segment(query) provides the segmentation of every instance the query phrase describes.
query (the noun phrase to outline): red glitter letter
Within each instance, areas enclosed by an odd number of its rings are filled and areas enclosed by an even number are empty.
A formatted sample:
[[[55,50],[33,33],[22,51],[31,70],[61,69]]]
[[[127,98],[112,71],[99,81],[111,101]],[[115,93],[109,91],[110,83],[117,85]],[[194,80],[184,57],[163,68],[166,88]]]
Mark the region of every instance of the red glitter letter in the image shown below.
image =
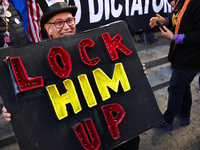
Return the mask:
[[[81,123],[77,125],[74,129],[75,132],[77,136],[83,147],[87,150],[98,150],[101,144],[100,139],[96,130],[93,122],[91,118],[86,120],[85,119],[85,124],[88,132],[92,142],[91,144],[90,142],[83,126]]]
[[[113,104],[102,106],[102,110],[106,120],[108,127],[113,138],[114,139],[118,139],[120,136],[118,128],[118,124],[121,122],[125,115],[125,111],[123,109],[121,105],[113,103]],[[112,112],[116,112],[117,114],[117,115],[115,118],[112,113]]]
[[[72,68],[70,55],[61,47],[52,47],[50,50],[50,51],[48,55],[48,59],[50,66],[56,75],[62,78],[66,78],[70,75]],[[61,68],[57,61],[56,56],[59,56],[60,57],[62,62],[61,62],[63,66],[63,68]]]
[[[112,40],[111,38],[109,34],[110,33],[105,33],[101,35],[103,36],[102,37],[109,53],[111,58],[113,61],[118,59],[118,55],[116,49],[117,48],[121,51],[126,55],[129,55],[133,52],[130,50],[121,43],[122,38],[118,33]]]
[[[98,57],[91,59],[90,60],[85,49],[86,46],[92,47],[95,44],[91,39],[87,38],[88,39],[84,39],[80,41],[78,45],[81,58],[84,63],[90,66],[94,66],[98,64],[100,60],[100,58]]]
[[[10,60],[11,66],[15,77],[18,85],[21,92],[24,91],[25,91],[33,89],[44,86],[43,79],[41,76],[39,77],[29,79],[25,69],[21,60],[20,57],[11,57]]]

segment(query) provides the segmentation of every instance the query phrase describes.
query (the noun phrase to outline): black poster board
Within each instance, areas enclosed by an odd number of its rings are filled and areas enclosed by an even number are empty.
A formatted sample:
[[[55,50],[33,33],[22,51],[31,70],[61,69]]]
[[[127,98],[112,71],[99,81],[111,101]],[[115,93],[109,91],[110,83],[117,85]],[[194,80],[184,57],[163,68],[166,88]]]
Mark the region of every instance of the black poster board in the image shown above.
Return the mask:
[[[81,123],[84,125],[84,120],[91,118],[93,122],[101,142],[99,149],[111,149],[121,143],[130,139],[155,126],[163,120],[161,112],[160,112],[151,88],[147,79],[143,72],[141,63],[136,51],[126,23],[122,21],[118,21],[108,25],[74,35],[46,41],[39,43],[16,47],[4,48],[0,49],[0,60],[3,60],[0,64],[0,94],[7,109],[12,115],[12,119],[11,123],[21,150],[42,150],[46,149],[61,150],[71,149],[76,150],[84,149],[75,133],[74,128]],[[56,46],[61,46],[71,57],[72,70],[70,74],[67,78],[71,80],[75,87],[80,103],[82,110],[75,114],[70,104],[66,104],[68,116],[60,120],[56,116],[53,106],[48,93],[46,87],[50,85],[56,85],[60,95],[66,93],[66,89],[62,83],[66,78],[61,78],[56,75],[51,68],[47,59],[50,49]],[[125,92],[120,83],[117,93],[110,89],[109,90],[111,97],[103,101],[95,81],[93,73],[95,69],[99,68],[111,79],[117,62],[123,64],[131,89]],[[15,94],[12,82],[14,79],[10,78],[11,74],[8,67],[3,61],[7,56],[14,57],[20,57],[29,78],[33,78],[42,76],[44,86]],[[120,137],[116,139],[113,139],[109,130],[101,108],[105,105],[119,104],[125,112],[125,116],[121,121],[118,126]],[[119,59],[112,61],[102,37],[103,33],[108,33],[112,39],[117,35],[122,36],[121,44],[133,52],[129,55],[126,55],[117,49]],[[97,102],[97,105],[89,108],[83,95],[78,79],[80,74],[86,74]],[[78,45],[81,40],[90,38],[95,43],[94,46],[85,48],[90,59],[98,57],[101,59],[97,65],[93,66],[89,66],[82,61],[79,51]]]

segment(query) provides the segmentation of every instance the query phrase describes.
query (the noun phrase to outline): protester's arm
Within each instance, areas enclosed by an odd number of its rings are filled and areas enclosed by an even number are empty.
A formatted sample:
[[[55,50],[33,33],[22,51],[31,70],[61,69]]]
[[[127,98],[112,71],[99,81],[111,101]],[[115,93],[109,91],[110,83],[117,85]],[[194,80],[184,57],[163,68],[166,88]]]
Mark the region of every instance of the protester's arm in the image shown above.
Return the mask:
[[[185,37],[185,34],[175,34],[175,35],[165,26],[163,26],[163,27],[165,31],[162,30],[162,28],[160,28],[161,32],[161,35],[166,38],[170,40],[176,44],[183,44],[183,41]]]
[[[170,40],[171,41],[173,41],[174,36],[173,38],[174,34],[165,26],[163,26],[163,27],[165,31],[161,30],[163,29],[159,27],[161,32],[161,35],[166,38]]]
[[[197,12],[196,10],[196,13],[193,18],[193,22],[195,23],[191,24],[194,26],[193,29],[188,31],[189,32],[178,34],[173,34],[165,25],[164,27],[165,33],[160,27],[161,33],[161,35],[166,38],[172,41],[176,44],[194,45],[200,45],[200,14],[199,16],[200,12],[200,10],[199,8]]]
[[[164,26],[167,22],[167,19],[158,14],[156,14],[156,17],[152,17],[150,20],[149,26],[152,28],[155,26],[157,26],[156,20],[157,22],[159,20]]]

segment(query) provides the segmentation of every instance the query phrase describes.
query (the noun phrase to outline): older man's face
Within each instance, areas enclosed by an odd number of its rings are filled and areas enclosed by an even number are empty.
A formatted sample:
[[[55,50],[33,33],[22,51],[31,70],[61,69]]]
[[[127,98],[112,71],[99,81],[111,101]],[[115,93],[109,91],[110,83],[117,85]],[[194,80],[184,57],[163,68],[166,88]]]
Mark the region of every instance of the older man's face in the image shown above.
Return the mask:
[[[75,34],[76,31],[75,20],[70,12],[62,12],[64,13],[60,13],[52,17],[44,26],[46,30],[49,34],[53,36],[53,38],[57,38],[62,36],[71,35]]]

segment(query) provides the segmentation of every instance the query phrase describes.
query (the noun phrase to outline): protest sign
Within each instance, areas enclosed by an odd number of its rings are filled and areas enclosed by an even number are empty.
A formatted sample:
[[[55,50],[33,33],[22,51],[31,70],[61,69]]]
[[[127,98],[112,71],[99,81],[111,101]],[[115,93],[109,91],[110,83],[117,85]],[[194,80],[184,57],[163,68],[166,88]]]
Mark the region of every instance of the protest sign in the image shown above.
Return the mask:
[[[7,109],[12,115],[12,119],[11,123],[21,150],[31,149],[35,150],[54,149],[64,150],[65,149],[75,150],[86,149],[103,149],[108,150],[113,148],[125,141],[128,141],[158,124],[163,120],[162,115],[158,107],[153,93],[142,67],[141,63],[134,46],[133,41],[125,21],[119,21],[91,30],[69,36],[18,47],[2,48],[0,58],[2,62],[0,65],[0,94]]]

